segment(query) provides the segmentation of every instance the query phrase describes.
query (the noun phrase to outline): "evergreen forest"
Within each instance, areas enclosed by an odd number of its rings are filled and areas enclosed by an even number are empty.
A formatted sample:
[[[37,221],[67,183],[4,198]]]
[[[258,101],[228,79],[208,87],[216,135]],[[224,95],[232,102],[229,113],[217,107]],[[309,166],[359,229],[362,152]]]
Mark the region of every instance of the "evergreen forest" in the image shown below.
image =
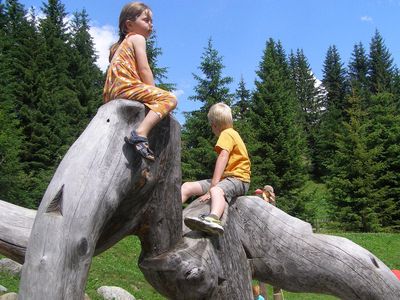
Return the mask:
[[[318,219],[340,230],[361,232],[400,231],[400,74],[381,33],[377,29],[368,46],[355,42],[349,62],[343,62],[335,45],[331,45],[326,51],[321,82],[314,77],[303,49],[296,49],[286,53],[280,41],[267,39],[257,70],[253,91],[247,88],[248,84],[240,77],[238,87],[232,88],[233,78],[225,75],[223,59],[210,38],[199,59],[199,65],[193,74],[196,84],[192,97],[180,101],[196,101],[201,103],[201,108],[185,113],[185,123],[182,127],[182,165],[183,181],[204,179],[212,176],[216,155],[213,150],[215,140],[207,120],[207,112],[211,105],[221,101],[231,106],[234,114],[235,128],[239,131],[247,146],[252,163],[252,181],[249,193],[267,184],[274,186],[279,207],[290,214],[317,225]],[[37,208],[52,176],[67,150],[85,128],[102,104],[102,92],[105,75],[96,64],[97,55],[89,31],[90,18],[85,10],[73,13],[73,17],[66,22],[67,13],[61,0],[48,0],[43,3],[41,18],[33,9],[27,9],[17,0],[0,1],[0,199],[29,208]],[[173,91],[174,83],[168,83],[167,68],[159,66],[157,59],[163,52],[156,45],[156,34],[148,40],[148,56],[158,85]]]

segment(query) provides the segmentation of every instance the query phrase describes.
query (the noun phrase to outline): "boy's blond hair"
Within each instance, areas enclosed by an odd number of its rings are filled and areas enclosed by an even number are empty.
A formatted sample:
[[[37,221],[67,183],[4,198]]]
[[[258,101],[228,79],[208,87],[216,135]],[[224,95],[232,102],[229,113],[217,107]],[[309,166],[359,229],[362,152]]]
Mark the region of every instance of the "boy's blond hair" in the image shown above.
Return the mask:
[[[213,105],[210,109],[207,116],[210,123],[222,130],[233,127],[233,121],[231,109],[229,106],[224,103],[220,102]]]

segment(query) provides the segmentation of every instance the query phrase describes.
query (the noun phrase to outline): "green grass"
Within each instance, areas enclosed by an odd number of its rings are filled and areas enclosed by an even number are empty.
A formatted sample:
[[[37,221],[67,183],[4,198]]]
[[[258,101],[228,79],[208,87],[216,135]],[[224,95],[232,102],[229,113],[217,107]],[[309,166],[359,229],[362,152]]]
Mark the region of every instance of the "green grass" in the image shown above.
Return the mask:
[[[104,253],[94,258],[92,264],[89,275],[86,292],[92,300],[101,300],[96,291],[102,285],[118,286],[126,290],[136,297],[136,299],[149,300],[166,299],[160,295],[147,283],[137,265],[138,257],[140,250],[140,243],[136,237],[130,237],[123,240]],[[390,269],[400,269],[400,234],[390,233],[330,233],[334,235],[342,236],[351,240],[373,253],[387,265]],[[323,295],[291,293],[284,291],[284,296],[285,300],[307,300],[336,299],[335,297]],[[9,292],[18,292],[19,278],[0,272],[0,284],[8,288]],[[269,287],[269,299],[272,299],[272,293]]]
[[[140,270],[137,264],[140,251],[140,241],[135,237],[128,237],[118,243],[110,249],[103,253],[93,258],[92,264],[90,270],[86,288],[86,292],[92,300],[99,300],[103,299],[97,293],[97,289],[104,285],[121,287],[139,299],[145,300],[149,299],[153,300],[161,299],[165,299],[148,284]],[[0,272],[0,284],[6,287],[9,292],[18,292],[19,278]]]

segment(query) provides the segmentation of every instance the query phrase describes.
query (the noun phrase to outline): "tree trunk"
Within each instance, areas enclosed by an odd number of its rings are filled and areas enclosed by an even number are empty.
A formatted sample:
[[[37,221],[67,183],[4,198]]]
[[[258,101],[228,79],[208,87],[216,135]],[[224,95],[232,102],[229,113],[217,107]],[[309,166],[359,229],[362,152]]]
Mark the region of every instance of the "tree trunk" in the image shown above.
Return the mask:
[[[50,183],[37,212],[0,201],[0,253],[21,262],[25,259],[20,286],[20,299],[82,299],[92,256],[106,250],[127,235],[134,234],[139,235],[142,245],[139,265],[146,278],[161,294],[171,299],[252,299],[251,286],[252,278],[295,292],[310,292],[330,294],[345,299],[400,299],[400,282],[386,266],[371,253],[346,239],[327,235],[313,234],[310,225],[289,215],[256,197],[249,196],[236,198],[226,210],[223,217],[225,232],[222,237],[211,237],[203,233],[191,231],[183,225],[180,195],[181,176],[180,165],[180,126],[173,118],[167,117],[151,132],[150,145],[157,157],[154,163],[140,157],[131,146],[124,144],[123,137],[143,119],[145,112],[142,104],[125,100],[115,100],[101,107],[93,120],[65,156]],[[183,216],[194,215],[209,211],[209,204],[195,201],[183,211]]]
[[[25,257],[26,249],[35,217],[36,217],[36,211],[17,206],[0,200],[0,253],[22,264],[23,264]]]
[[[28,244],[20,285],[20,299],[83,299],[87,275],[96,246],[101,252],[144,225],[141,219],[149,206],[149,199],[174,195],[176,203],[175,207],[171,207],[174,211],[178,210],[180,178],[179,157],[176,152],[180,153],[179,140],[180,127],[177,122],[168,117],[161,122],[152,132],[149,141],[157,157],[154,163],[141,158],[134,150],[132,146],[124,143],[123,138],[144,118],[145,112],[143,105],[132,101],[116,100],[102,106],[95,117],[75,143],[71,147],[60,164],[46,191],[39,208]],[[168,245],[173,244],[181,237],[181,226],[169,227],[172,231],[167,231]],[[161,195],[159,185],[163,186],[170,185],[169,195]]]

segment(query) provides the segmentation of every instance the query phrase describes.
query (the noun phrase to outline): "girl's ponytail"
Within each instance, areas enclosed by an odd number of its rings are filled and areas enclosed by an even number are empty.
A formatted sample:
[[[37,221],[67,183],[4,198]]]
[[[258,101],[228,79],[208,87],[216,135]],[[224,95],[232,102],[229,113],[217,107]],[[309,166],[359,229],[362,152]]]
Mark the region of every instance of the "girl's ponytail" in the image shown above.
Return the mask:
[[[110,47],[109,61],[110,63],[115,53],[119,46],[125,38],[126,34],[120,31],[119,36],[119,40]]]

